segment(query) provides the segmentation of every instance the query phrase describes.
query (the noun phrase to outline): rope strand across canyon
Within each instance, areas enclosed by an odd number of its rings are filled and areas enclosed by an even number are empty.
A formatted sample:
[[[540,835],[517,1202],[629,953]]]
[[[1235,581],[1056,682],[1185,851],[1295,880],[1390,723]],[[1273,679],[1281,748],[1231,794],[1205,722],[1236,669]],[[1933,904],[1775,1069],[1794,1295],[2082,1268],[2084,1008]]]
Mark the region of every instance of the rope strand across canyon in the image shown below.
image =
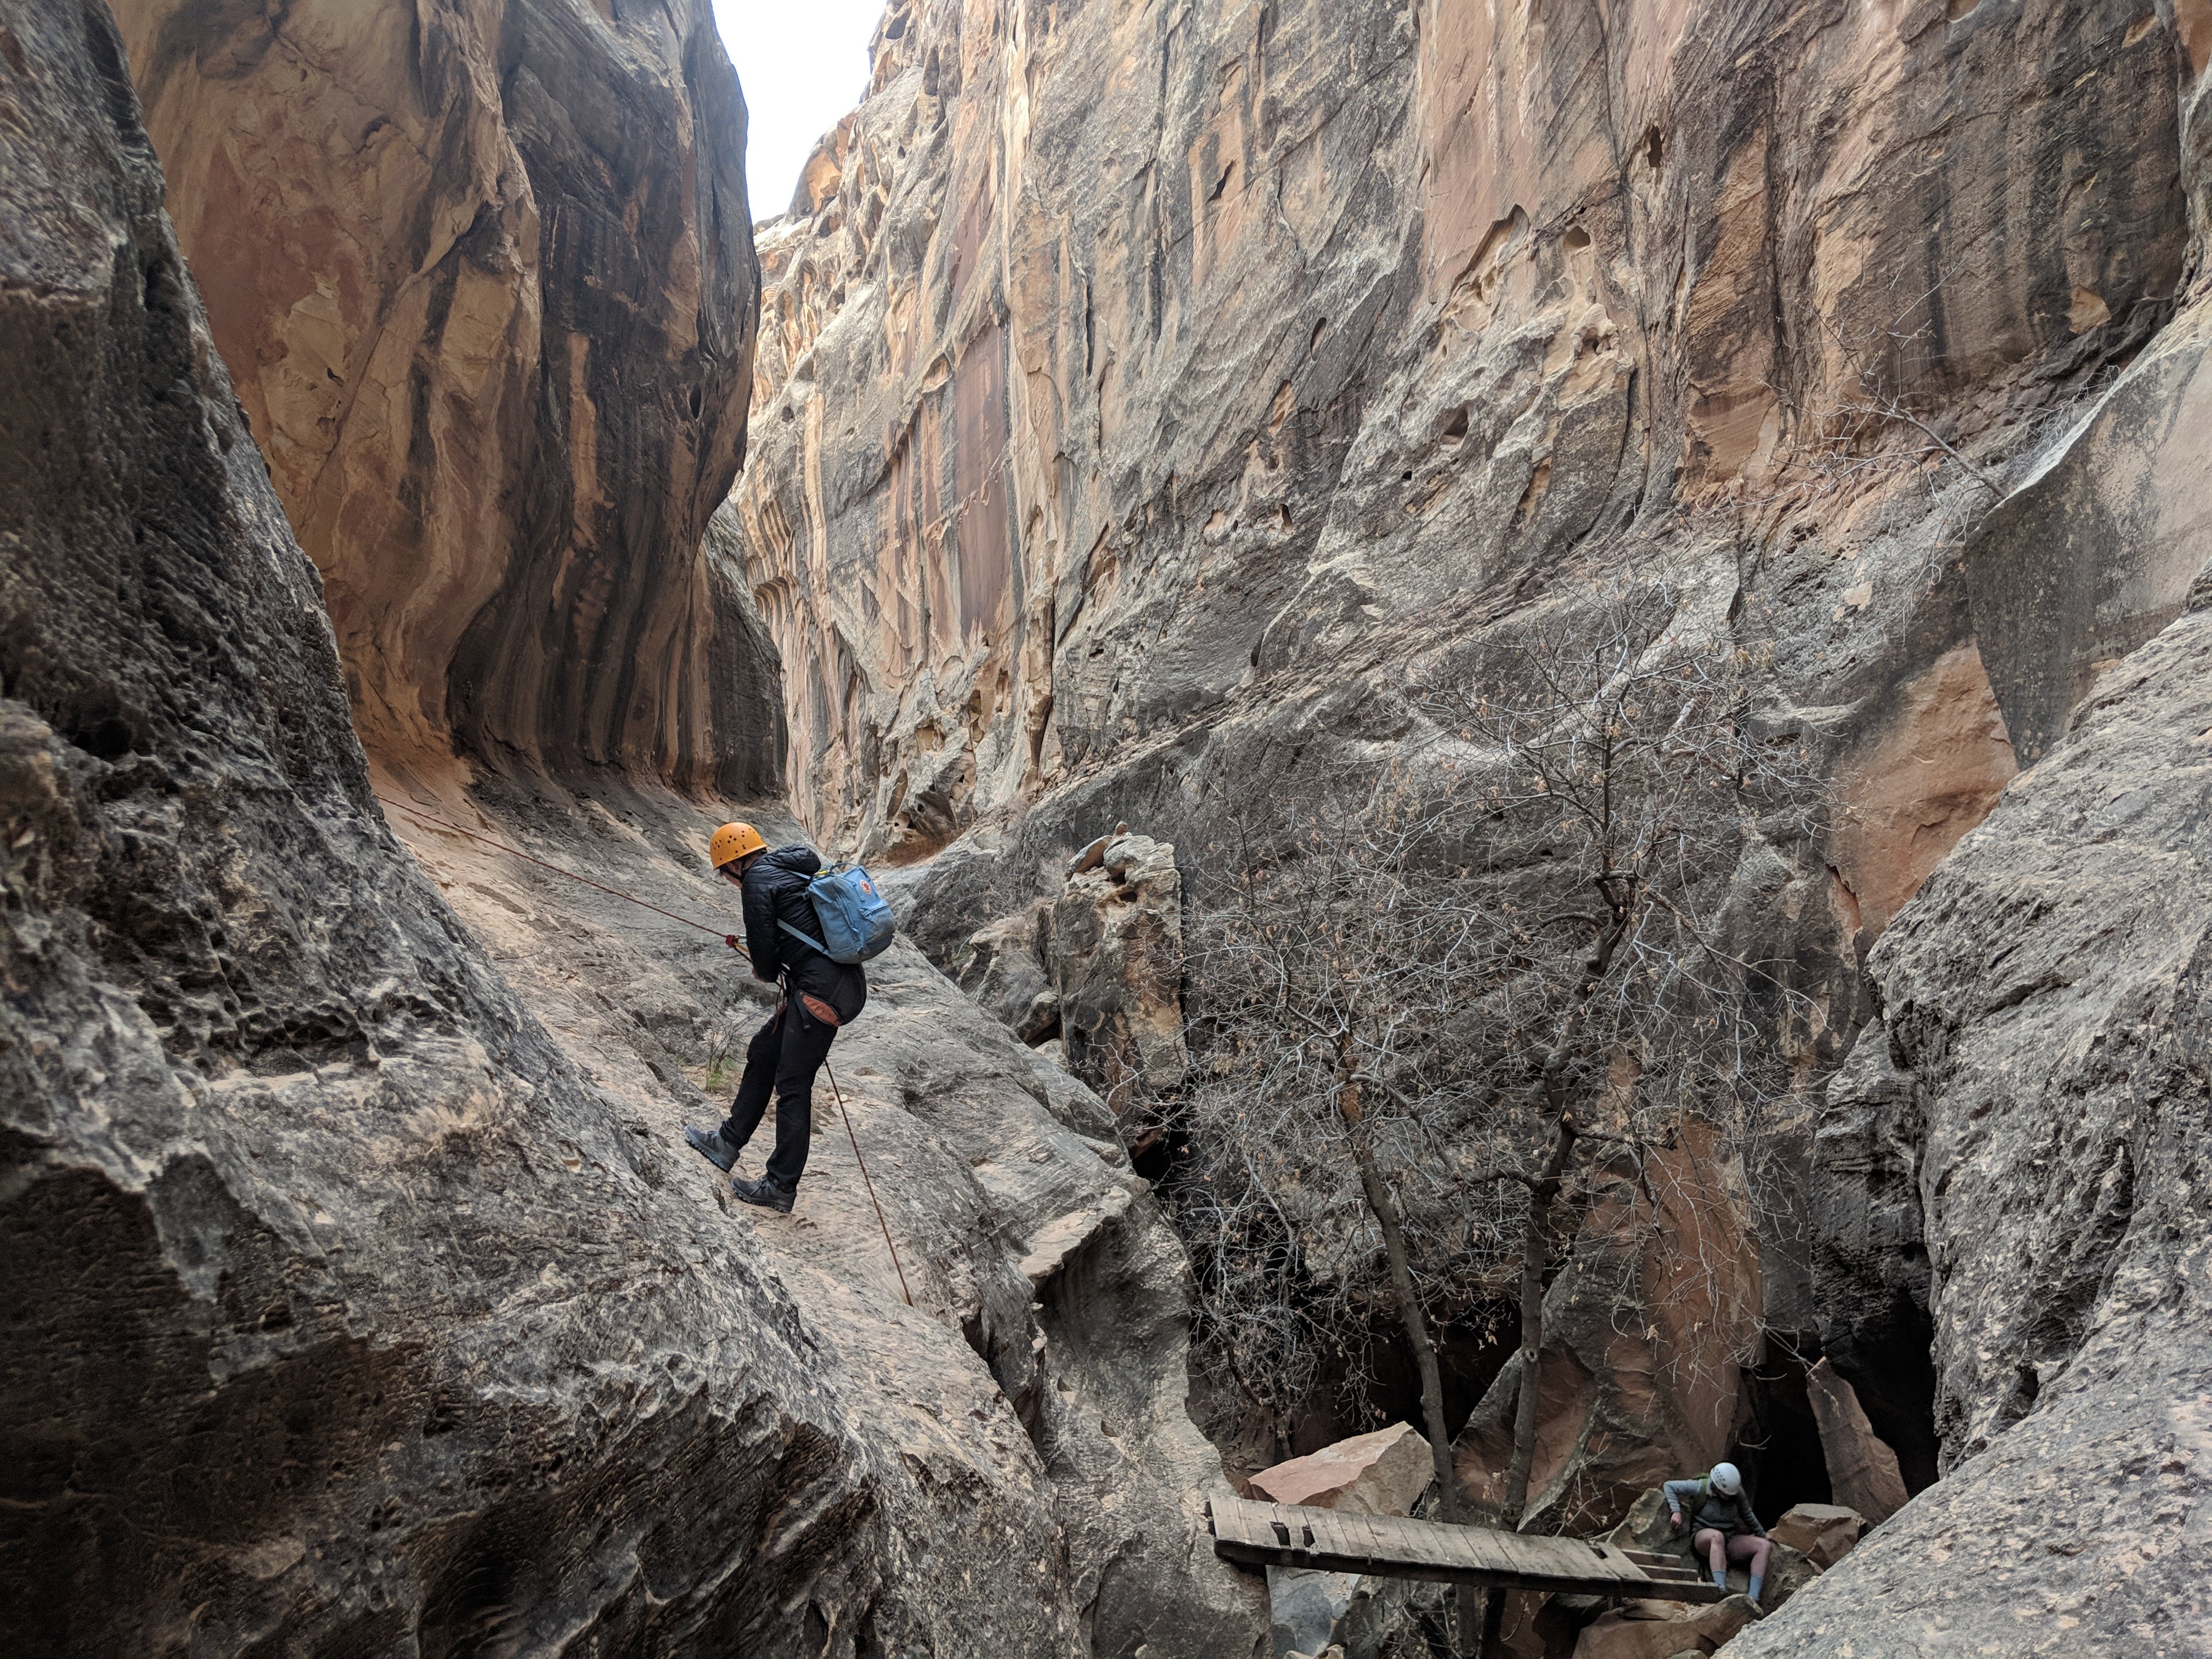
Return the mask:
[[[405,812],[435,827],[464,836],[548,871],[720,938],[749,957],[750,953],[729,933],[669,911],[635,896],[593,880],[459,825],[421,808],[376,793],[375,798],[383,805]],[[861,1176],[895,1269],[905,1304],[914,1305],[902,1267],[858,1142],[856,1129],[832,1072],[830,1079],[840,1115],[845,1123]]]

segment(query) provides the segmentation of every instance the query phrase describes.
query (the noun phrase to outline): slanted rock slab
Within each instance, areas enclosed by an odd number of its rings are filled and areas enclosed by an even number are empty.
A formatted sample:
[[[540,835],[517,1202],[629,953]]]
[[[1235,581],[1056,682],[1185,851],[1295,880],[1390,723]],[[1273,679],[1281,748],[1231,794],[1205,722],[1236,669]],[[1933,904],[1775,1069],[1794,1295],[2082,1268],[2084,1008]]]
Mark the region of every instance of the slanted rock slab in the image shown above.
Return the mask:
[[[1879,1524],[1903,1507],[1908,1498],[1895,1452],[1875,1431],[1850,1382],[1836,1372],[1824,1357],[1808,1372],[1807,1387],[1835,1495],[1873,1524]]]

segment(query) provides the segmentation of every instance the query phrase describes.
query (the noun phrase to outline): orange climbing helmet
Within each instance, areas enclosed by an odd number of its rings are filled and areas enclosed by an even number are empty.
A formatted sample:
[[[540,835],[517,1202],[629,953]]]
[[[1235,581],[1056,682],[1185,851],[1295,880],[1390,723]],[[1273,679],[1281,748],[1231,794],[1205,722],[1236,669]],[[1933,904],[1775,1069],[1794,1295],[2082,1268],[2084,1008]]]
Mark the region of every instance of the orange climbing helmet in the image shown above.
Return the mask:
[[[748,823],[733,822],[723,824],[713,833],[709,846],[709,857],[714,868],[719,870],[733,860],[764,849],[765,842],[759,832]]]

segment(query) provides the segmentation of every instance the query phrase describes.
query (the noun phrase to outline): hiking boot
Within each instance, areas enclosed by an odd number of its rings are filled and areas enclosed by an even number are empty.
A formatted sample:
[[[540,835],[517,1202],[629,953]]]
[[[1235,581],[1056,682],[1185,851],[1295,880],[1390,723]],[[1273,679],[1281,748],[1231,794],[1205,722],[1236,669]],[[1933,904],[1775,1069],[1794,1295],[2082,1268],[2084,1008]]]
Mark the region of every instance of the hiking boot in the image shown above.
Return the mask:
[[[687,1126],[684,1130],[685,1142],[724,1173],[730,1171],[737,1161],[741,1149],[732,1146],[720,1134],[719,1128],[707,1131]]]
[[[738,1176],[732,1179],[731,1188],[733,1196],[744,1202],[787,1214],[793,1211],[796,1190],[781,1187],[765,1176],[757,1181]]]

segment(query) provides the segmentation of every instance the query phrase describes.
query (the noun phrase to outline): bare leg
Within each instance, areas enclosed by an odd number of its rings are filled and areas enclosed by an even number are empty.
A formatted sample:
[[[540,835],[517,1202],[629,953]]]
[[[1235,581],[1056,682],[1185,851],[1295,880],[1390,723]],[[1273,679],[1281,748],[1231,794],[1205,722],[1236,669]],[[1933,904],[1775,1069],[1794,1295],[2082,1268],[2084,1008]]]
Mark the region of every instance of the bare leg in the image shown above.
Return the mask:
[[[1759,1601],[1771,1549],[1771,1540],[1765,1537],[1738,1535],[1728,1540],[1727,1553],[1730,1558],[1747,1563],[1750,1597],[1753,1602]]]
[[[1705,1528],[1698,1531],[1693,1536],[1693,1547],[1697,1553],[1704,1556],[1717,1583],[1724,1581],[1727,1559],[1727,1535],[1717,1528]]]

